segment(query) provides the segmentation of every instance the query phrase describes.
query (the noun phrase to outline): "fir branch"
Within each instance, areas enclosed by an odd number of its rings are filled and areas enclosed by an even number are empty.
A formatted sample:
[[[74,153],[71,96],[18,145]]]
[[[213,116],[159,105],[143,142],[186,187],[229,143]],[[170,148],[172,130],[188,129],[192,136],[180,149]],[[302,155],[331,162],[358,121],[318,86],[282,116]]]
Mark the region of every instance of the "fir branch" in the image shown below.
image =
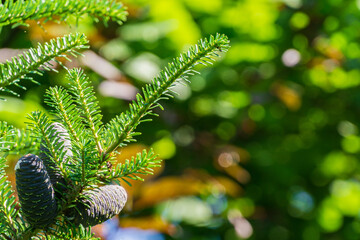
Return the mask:
[[[59,22],[63,21],[67,21],[70,16],[74,16],[78,18],[83,15],[87,14],[97,21],[102,20],[105,24],[110,20],[112,20],[122,24],[126,19],[127,14],[126,9],[122,4],[114,0],[78,0],[74,1],[70,0],[55,0],[51,1],[35,0],[5,0],[4,4],[0,4],[0,27],[2,26],[14,24],[13,27],[21,25],[28,26],[25,20],[38,20],[43,19],[46,21],[55,19]]]
[[[0,120],[0,143],[2,142],[1,139],[2,139],[7,136],[9,135],[13,135],[13,128],[12,126],[7,124],[7,122],[1,121]]]
[[[0,64],[0,91],[9,91],[6,87],[10,85],[18,85],[21,79],[28,79],[33,81],[32,77],[27,76],[29,73],[42,74],[37,68],[42,68],[46,70],[53,70],[49,61],[54,61],[62,64],[54,58],[59,57],[63,57],[67,59],[69,54],[75,56],[79,54],[76,50],[87,48],[88,41],[85,36],[86,35],[75,33],[77,34],[70,34],[60,38],[54,39],[43,45],[39,44],[37,48],[32,48],[17,57],[14,57],[9,61],[4,64]],[[10,92],[16,95],[17,94],[11,91]]]
[[[86,228],[81,225],[74,225],[73,223],[69,222],[64,219],[60,220],[58,220],[55,224],[48,229],[48,233],[54,236],[52,237],[55,237],[51,239],[74,239],[85,240],[100,239],[92,237],[95,235],[91,232],[91,227]]]
[[[160,167],[161,160],[158,157],[151,148],[148,152],[144,149],[141,153],[137,153],[136,157],[132,157],[131,160],[126,160],[125,163],[120,163],[117,165],[115,170],[111,172],[111,176],[108,180],[117,179],[121,179],[126,182],[130,185],[130,184],[125,178],[144,181],[139,175],[144,175],[153,174],[153,168]]]
[[[116,181],[120,179],[128,183],[127,179],[143,180],[139,175],[152,174],[153,168],[158,167],[160,162],[152,149],[138,154],[125,162],[116,166],[115,170],[111,171],[111,165],[105,166],[104,162],[114,157],[112,153],[118,146],[130,141],[135,134],[134,130],[141,122],[146,121],[145,116],[155,114],[151,111],[156,107],[162,107],[157,101],[171,97],[174,92],[171,88],[183,80],[188,81],[187,77],[195,73],[193,69],[197,64],[208,64],[215,60],[211,58],[217,55],[216,51],[226,51],[228,47],[228,39],[223,35],[218,35],[207,40],[200,41],[198,45],[190,49],[187,54],[183,54],[172,63],[142,90],[142,95],[137,94],[137,101],[130,104],[130,110],[120,115],[109,123],[105,131],[102,123],[100,109],[93,90],[86,76],[78,69],[70,70],[68,77],[71,85],[69,91],[59,87],[50,88],[47,92],[46,103],[55,108],[55,114],[62,122],[69,133],[72,145],[71,150],[73,154],[71,161],[65,160],[64,144],[56,133],[53,122],[42,112],[34,112],[28,117],[31,121],[30,126],[33,131],[33,136],[43,140],[49,152],[48,156],[59,168],[60,172],[69,186],[66,192],[59,198],[58,207],[58,217],[56,223],[45,229],[22,228],[16,239],[31,239],[32,237],[47,238],[46,234],[54,235],[49,239],[88,239],[92,238],[90,230],[74,225],[70,216],[66,214],[69,209],[73,208],[77,198],[84,195],[84,190],[96,188],[99,183],[106,183],[112,180]],[[110,143],[107,149],[103,149],[105,143]],[[1,142],[1,124],[0,126],[0,144]]]
[[[17,203],[15,200],[14,192],[9,181],[8,181],[5,173],[5,169],[6,165],[5,162],[5,158],[0,157],[0,232],[2,236],[6,239],[15,239],[17,236],[19,231],[25,229],[25,224],[19,211],[16,207]]]
[[[33,236],[37,236],[37,234],[42,230],[38,229],[34,229],[33,227],[29,226],[27,228],[23,229],[24,230],[20,232],[14,239],[19,240],[28,240],[32,239]]]
[[[13,140],[14,144],[11,148],[9,148],[8,154],[24,154],[33,153],[39,149],[40,145],[40,144],[36,139],[32,137],[31,132],[25,129],[17,129],[16,128],[15,133]]]
[[[54,108],[54,113],[62,122],[64,126],[67,130],[71,139],[76,142],[80,142],[81,139],[83,139],[84,130],[85,128],[81,121],[81,118],[77,117],[79,113],[73,98],[67,90],[61,87],[50,87],[46,92],[45,101],[49,107],[50,106]]]
[[[175,84],[181,82],[181,79],[188,81],[188,76],[198,72],[192,70],[196,65],[201,64],[205,65],[210,64],[215,60],[211,58],[219,55],[215,52],[220,51],[226,51],[229,46],[228,38],[224,35],[217,34],[215,37],[211,36],[209,40],[201,40],[185,54],[182,54],[166,67],[165,70],[160,72],[159,76],[153,79],[151,83],[145,86],[142,90],[142,95],[138,93],[136,97],[137,101],[132,102],[129,107],[129,111],[122,113],[108,123],[106,130],[106,141],[111,143],[104,153],[104,156],[108,155],[124,142],[129,142],[136,133],[133,132],[140,123],[147,120],[141,120],[147,115],[153,114],[152,111],[155,107],[161,107],[161,105],[157,102],[162,99],[167,99],[172,96],[173,91],[171,89]]]
[[[95,181],[93,172],[90,170],[98,169],[98,165],[97,165],[99,153],[97,149],[98,144],[94,144],[94,135],[100,140],[96,134],[99,128],[100,120],[93,121],[94,117],[101,118],[100,112],[96,100],[93,96],[88,96],[85,101],[88,105],[81,104],[81,99],[86,95],[80,94],[78,90],[74,89],[73,90],[75,97],[67,90],[60,87],[53,87],[47,90],[46,99],[46,103],[55,109],[54,111],[55,114],[67,130],[69,134],[72,145],[73,159],[77,164],[69,166],[72,170],[69,178],[75,182],[79,182],[81,187],[85,186],[87,183]],[[97,115],[92,114],[88,114],[87,121],[91,120],[90,128],[94,129],[89,131],[82,122],[81,113],[85,114],[87,112],[94,112],[94,106],[96,109]],[[93,136],[93,138],[88,139],[90,131]],[[71,71],[77,76],[75,69]],[[93,95],[92,90],[88,94]],[[76,105],[79,104],[83,106],[83,108]],[[74,88],[78,88],[76,86],[73,85]],[[89,127],[89,123],[85,125]],[[86,89],[91,90],[89,87]],[[84,109],[89,111],[83,111]]]
[[[100,137],[100,133],[102,129],[103,122],[101,121],[102,117],[99,105],[94,93],[93,88],[88,80],[88,78],[81,69],[73,69],[69,71],[68,78],[70,82],[70,92],[74,95],[75,101],[78,105],[84,121],[89,128],[92,134],[91,136],[93,139],[98,151],[98,156],[101,156],[103,151],[103,144]]]
[[[6,150],[4,150],[5,156],[9,154],[18,154],[22,155],[30,153],[34,153],[39,149],[40,145],[40,144],[32,135],[30,131],[22,129],[14,129],[15,133],[9,141],[11,141]]]
[[[7,124],[7,122],[1,121],[0,122],[0,153],[1,153],[10,149],[10,148],[13,143],[11,140],[15,134],[14,133],[14,127],[10,125]],[[1,172],[1,168],[0,170]]]
[[[6,152],[13,148],[18,141],[16,141],[17,134],[18,132],[13,126],[9,125],[5,122],[0,122],[0,182],[0,238],[1,236],[5,239],[14,239],[18,234],[18,232],[25,228],[25,224],[19,212],[16,208],[17,203],[15,200],[14,192],[10,183],[7,179],[5,171],[6,163],[5,156]]]
[[[33,153],[35,151],[39,148],[39,143],[33,138],[28,130],[18,129],[6,123],[7,122],[0,121],[0,153],[3,153],[4,158],[9,154]]]
[[[83,189],[90,185],[95,185],[101,182],[97,178],[97,174],[103,172],[103,170],[99,169],[99,158],[97,150],[95,145],[88,142],[82,142],[73,144],[73,149],[75,164],[68,167],[72,169],[71,170],[70,179],[77,184],[80,189]]]
[[[27,118],[32,121],[28,123],[31,128],[33,136],[40,138],[44,140],[44,144],[49,151],[48,155],[50,159],[54,162],[56,166],[60,169],[61,173],[65,180],[67,180],[69,173],[66,169],[67,162],[63,159],[71,160],[65,157],[67,151],[64,151],[64,143],[61,139],[61,136],[57,135],[57,130],[56,132],[55,126],[45,114],[39,111],[35,111],[30,114]]]

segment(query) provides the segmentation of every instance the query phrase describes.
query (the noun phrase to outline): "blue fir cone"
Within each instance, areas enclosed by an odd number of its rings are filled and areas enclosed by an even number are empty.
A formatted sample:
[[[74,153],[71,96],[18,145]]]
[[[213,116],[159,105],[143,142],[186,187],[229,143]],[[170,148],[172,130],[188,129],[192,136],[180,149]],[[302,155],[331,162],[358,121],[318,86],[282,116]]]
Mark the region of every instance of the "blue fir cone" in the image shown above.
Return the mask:
[[[119,214],[123,208],[127,200],[127,194],[125,190],[122,186],[116,185],[107,185],[97,188],[99,189],[90,190],[84,193],[85,198],[78,202],[70,215],[73,219],[73,222],[78,225],[81,224],[85,227],[94,226],[103,222]]]
[[[50,178],[42,161],[38,156],[32,154],[28,154],[19,159],[19,160],[15,167],[16,181],[16,186],[22,211],[23,214],[29,224],[35,227],[43,227],[52,223],[57,214],[57,206],[54,194],[54,190]]]
[[[49,151],[44,144],[43,142],[40,147],[40,152],[39,157],[42,159],[50,178],[51,182],[56,190],[60,190],[61,191],[66,190],[61,185],[61,184],[65,185],[64,177],[63,177],[59,168],[51,159],[51,155]],[[73,155],[71,149],[71,141],[69,140],[69,136],[65,128],[59,123],[56,123],[56,122],[51,125],[53,126],[55,130],[54,135],[58,136],[60,141],[63,142],[64,147],[63,151],[65,151],[65,155],[64,162],[65,160],[66,162],[67,158],[72,158]]]

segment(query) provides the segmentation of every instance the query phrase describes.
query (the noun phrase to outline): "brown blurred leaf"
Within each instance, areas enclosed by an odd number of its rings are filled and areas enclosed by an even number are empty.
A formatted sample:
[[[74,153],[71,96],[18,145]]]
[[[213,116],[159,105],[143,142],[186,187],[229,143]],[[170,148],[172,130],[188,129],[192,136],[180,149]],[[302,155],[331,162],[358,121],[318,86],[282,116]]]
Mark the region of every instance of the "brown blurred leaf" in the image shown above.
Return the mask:
[[[134,209],[141,209],[153,206],[161,202],[174,198],[183,196],[196,195],[204,193],[218,193],[227,194],[231,196],[236,197],[242,193],[242,189],[240,185],[227,177],[213,176],[203,170],[187,169],[183,175],[177,177],[173,176],[163,177],[156,181],[152,182],[147,182],[140,186],[135,193]]]
[[[195,178],[181,176],[177,177],[164,177],[154,182],[149,182],[142,185],[137,193],[135,202],[134,203],[134,209],[140,209],[155,205],[156,204],[165,200],[181,196],[192,195],[196,195],[200,193],[206,186],[201,180]]]
[[[229,175],[235,179],[239,182],[243,184],[245,184],[249,182],[251,177],[250,176],[249,172],[240,166],[238,165],[234,165],[223,169]]]
[[[17,162],[20,157],[16,155],[11,155],[7,157],[6,165],[7,163],[8,167],[5,168],[5,171],[7,176],[7,180],[10,181],[12,188],[13,191],[14,189],[14,195],[16,199],[17,203],[19,201],[17,193],[16,184],[16,180],[15,171],[14,169]]]
[[[275,96],[279,98],[285,105],[288,109],[294,111],[298,110],[301,106],[302,101],[300,96],[299,93],[292,89],[287,86],[280,83],[276,83],[272,85],[272,90]]]
[[[29,38],[35,41],[39,42],[43,42],[48,41],[53,38],[64,36],[70,32],[78,31],[74,26],[67,24],[63,23],[59,24],[53,21],[49,21],[45,23],[41,21],[30,20],[26,22],[31,26],[28,28],[29,34]],[[99,30],[89,23],[86,28],[81,31],[84,32],[89,40],[93,46],[100,46],[107,40],[100,34]]]
[[[135,227],[138,228],[146,230],[154,230],[167,234],[172,235],[175,233],[176,229],[174,225],[162,219],[161,217],[157,216],[146,216],[144,217],[131,218],[129,217],[125,218],[121,218],[119,225],[123,228]]]
[[[203,189],[202,192],[208,191],[212,193],[217,193],[226,194],[235,197],[239,196],[243,191],[243,190],[239,184],[231,179],[227,177],[221,176],[213,176],[208,173],[204,170],[190,169],[186,169],[185,172],[185,176],[189,176],[194,177],[200,180],[205,184],[206,188]]]
[[[225,193],[232,197],[237,197],[243,193],[243,190],[239,184],[230,179],[226,177],[218,176],[217,176],[213,178],[216,180],[217,184],[223,188]]]

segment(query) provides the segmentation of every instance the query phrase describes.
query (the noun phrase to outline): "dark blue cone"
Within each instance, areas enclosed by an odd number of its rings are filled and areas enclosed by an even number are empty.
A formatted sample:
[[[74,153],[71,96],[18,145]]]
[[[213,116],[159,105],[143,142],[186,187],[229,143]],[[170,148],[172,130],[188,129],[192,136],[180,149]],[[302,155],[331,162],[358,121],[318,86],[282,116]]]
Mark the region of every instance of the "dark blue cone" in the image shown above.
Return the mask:
[[[28,154],[20,158],[15,168],[16,178],[16,186],[22,211],[23,214],[29,224],[36,227],[43,227],[52,223],[57,214],[57,206],[54,194],[54,190],[50,180],[50,178],[42,161],[38,156],[32,154]]]
[[[81,224],[85,227],[94,226],[103,222],[111,218],[120,213],[124,206],[127,200],[127,194],[125,190],[122,186],[116,185],[106,185],[97,189],[89,191],[83,194],[87,197],[76,204],[76,207],[71,214],[74,219],[74,224]]]

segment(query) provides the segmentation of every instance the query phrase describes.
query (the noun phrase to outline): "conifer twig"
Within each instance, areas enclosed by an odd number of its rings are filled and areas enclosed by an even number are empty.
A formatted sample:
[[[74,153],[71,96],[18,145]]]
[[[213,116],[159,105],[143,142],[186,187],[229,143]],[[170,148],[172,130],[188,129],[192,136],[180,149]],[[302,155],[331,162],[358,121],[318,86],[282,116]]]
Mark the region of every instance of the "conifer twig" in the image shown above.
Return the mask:
[[[193,67],[199,64],[210,64],[214,60],[210,57],[217,56],[217,51],[226,51],[229,46],[228,38],[224,35],[217,34],[215,37],[211,36],[208,40],[200,40],[199,43],[192,48],[187,53],[182,54],[171,63],[168,66],[165,70],[160,72],[159,76],[153,79],[151,83],[145,86],[142,90],[142,95],[138,94],[136,97],[138,102],[133,101],[130,105],[128,111],[119,115],[109,123],[107,127],[108,141],[111,143],[104,153],[104,159],[121,144],[125,141],[131,141],[132,137],[137,133],[133,132],[139,123],[147,120],[141,120],[147,115],[152,114],[151,110],[156,107],[161,107],[158,101],[172,96],[173,91],[171,89],[176,83],[182,80],[188,81],[187,76],[198,72],[193,70]]]
[[[27,76],[30,73],[43,74],[37,69],[41,67],[46,70],[53,70],[49,63],[52,60],[57,62],[62,65],[56,58],[59,57],[63,57],[68,59],[67,55],[71,54],[71,55],[75,56],[79,54],[77,50],[88,48],[87,44],[88,40],[86,39],[85,35],[76,33],[77,34],[70,34],[60,38],[54,39],[47,43],[43,45],[39,44],[37,48],[32,48],[17,57],[13,57],[10,62],[9,60],[4,64],[0,64],[0,91],[10,91],[6,89],[10,85],[15,84],[19,86],[19,81],[22,79],[26,79],[33,80],[32,78]],[[12,93],[17,94],[11,91]]]
[[[106,23],[110,20],[116,21],[120,24],[124,22],[126,19],[127,14],[126,9],[122,4],[114,0],[54,0],[50,1],[36,0],[6,0],[2,5],[0,2],[0,27],[2,26],[14,24],[13,27],[21,25],[29,26],[28,25],[25,20],[38,20],[43,19],[46,21],[60,18],[57,22],[66,21],[71,16],[79,17],[85,14],[89,15],[96,20],[102,19]]]

